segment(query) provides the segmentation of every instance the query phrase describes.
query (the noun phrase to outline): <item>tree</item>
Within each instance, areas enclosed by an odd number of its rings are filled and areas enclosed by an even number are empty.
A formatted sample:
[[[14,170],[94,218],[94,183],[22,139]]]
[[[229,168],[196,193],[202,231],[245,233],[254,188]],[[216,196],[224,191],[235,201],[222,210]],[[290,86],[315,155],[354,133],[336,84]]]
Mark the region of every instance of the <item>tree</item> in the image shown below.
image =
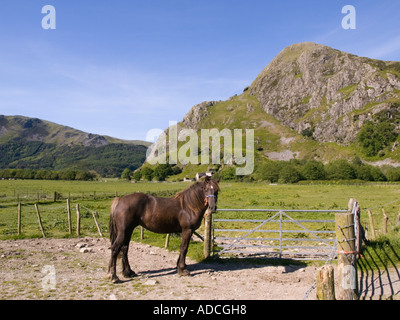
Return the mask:
[[[141,177],[142,177],[142,173],[140,169],[137,170],[133,172],[135,173],[133,173],[132,178],[136,181],[140,181]]]
[[[142,170],[142,175],[146,180],[151,181],[153,178],[154,174],[154,170],[149,167],[144,167]]]
[[[281,169],[279,173],[279,182],[282,183],[296,183],[301,180],[301,175],[294,165],[293,165],[289,163],[285,163]]]
[[[400,181],[400,168],[396,168],[391,166],[387,166],[385,169],[385,175],[388,181]]]
[[[236,175],[236,171],[235,167],[231,166],[223,169],[220,175],[220,176],[224,181],[227,180],[234,180],[238,177]]]
[[[333,180],[350,180],[356,178],[356,176],[353,167],[345,160],[337,160],[330,163],[326,166],[326,170],[328,179]]]
[[[264,163],[263,163],[258,166],[256,174],[256,179],[266,180],[271,182],[272,183],[278,182],[279,176],[279,172],[281,168],[281,166],[279,162],[275,161],[269,161]]]
[[[158,181],[163,181],[169,176],[173,174],[173,171],[170,165],[168,164],[159,164],[154,170],[154,175]]]
[[[307,180],[323,180],[326,178],[326,174],[325,169],[323,163],[315,161],[316,160],[313,160],[309,161],[304,165],[302,169],[302,173],[303,177]]]
[[[131,180],[131,176],[132,172],[129,168],[125,168],[127,169],[124,169],[123,173],[122,171],[121,179],[127,180],[127,181]]]

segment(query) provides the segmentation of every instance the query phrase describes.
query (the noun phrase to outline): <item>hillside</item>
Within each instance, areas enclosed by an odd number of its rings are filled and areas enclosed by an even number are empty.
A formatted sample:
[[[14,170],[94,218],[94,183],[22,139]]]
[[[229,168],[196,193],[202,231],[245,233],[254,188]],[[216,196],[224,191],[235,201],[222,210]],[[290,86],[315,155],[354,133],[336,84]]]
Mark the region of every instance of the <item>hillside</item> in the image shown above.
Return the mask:
[[[400,62],[389,62],[360,57],[324,46],[313,43],[300,43],[288,47],[280,52],[245,90],[241,95],[236,95],[225,101],[204,102],[191,108],[178,126],[195,129],[214,128],[223,129],[246,128],[255,130],[256,159],[286,160],[295,159],[316,160],[326,162],[338,159],[352,160],[356,155],[365,161],[377,164],[381,163],[398,164],[400,157],[398,134],[400,127]]]
[[[105,136],[88,133],[40,119],[17,116],[6,116],[0,115],[0,169],[9,168],[36,169],[65,170],[81,170],[86,171],[93,170],[103,176],[120,176],[124,168],[136,169],[144,162],[148,143],[143,141],[127,141]]]

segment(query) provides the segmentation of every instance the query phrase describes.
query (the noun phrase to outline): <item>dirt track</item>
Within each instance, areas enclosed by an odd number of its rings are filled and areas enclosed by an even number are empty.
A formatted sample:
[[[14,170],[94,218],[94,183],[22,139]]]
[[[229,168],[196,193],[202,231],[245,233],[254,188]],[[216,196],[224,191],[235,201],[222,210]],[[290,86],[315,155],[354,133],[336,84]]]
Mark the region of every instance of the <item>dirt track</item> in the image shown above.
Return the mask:
[[[118,276],[125,282],[118,284],[111,284],[106,275],[109,253],[109,241],[105,239],[83,238],[85,239],[34,239],[11,241],[0,241],[0,299],[143,299],[147,300],[160,299],[173,300],[178,299],[223,300],[240,299],[250,300],[289,299],[303,299],[304,295],[314,282],[316,267],[306,267],[302,265],[270,266],[256,264],[224,262],[198,263],[187,259],[188,268],[191,272],[192,277],[181,277],[177,275],[175,267],[178,254],[167,250],[138,243],[131,242],[129,256],[132,268],[139,276],[132,279],[124,279],[118,262]],[[388,285],[383,281],[368,281],[374,299],[390,297],[399,298],[400,283],[398,273],[395,269],[390,277],[392,285]],[[309,299],[315,299],[315,289],[310,294]]]

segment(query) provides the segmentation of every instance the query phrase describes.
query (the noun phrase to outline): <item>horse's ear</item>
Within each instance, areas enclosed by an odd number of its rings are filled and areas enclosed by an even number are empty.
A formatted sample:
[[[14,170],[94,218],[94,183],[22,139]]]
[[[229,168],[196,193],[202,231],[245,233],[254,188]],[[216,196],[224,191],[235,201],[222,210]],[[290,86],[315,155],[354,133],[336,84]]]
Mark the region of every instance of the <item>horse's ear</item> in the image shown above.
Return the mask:
[[[221,177],[217,177],[219,178],[215,181],[218,183],[218,185],[221,179]]]
[[[211,177],[207,175],[208,176],[205,176],[204,182],[206,183],[210,183],[209,182],[211,179]]]

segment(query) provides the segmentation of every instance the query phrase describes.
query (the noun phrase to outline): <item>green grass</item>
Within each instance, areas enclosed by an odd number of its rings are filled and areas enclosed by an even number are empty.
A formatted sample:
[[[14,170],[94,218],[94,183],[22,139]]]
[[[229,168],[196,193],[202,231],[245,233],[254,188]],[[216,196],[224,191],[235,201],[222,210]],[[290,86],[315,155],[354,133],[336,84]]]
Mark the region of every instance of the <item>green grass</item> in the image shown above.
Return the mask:
[[[44,227],[47,237],[75,237],[76,219],[75,207],[78,202],[81,207],[81,236],[99,236],[90,211],[97,211],[99,223],[104,236],[108,236],[109,209],[113,197],[140,191],[162,196],[170,196],[189,186],[190,182],[173,182],[155,183],[149,182],[131,183],[119,180],[113,180],[88,182],[78,181],[9,180],[0,180],[0,239],[9,239],[41,237],[35,210],[33,204],[37,202],[39,193],[39,207]],[[387,248],[388,242],[395,252],[400,252],[400,241],[399,231],[395,226],[400,203],[400,184],[332,184],[272,185],[265,183],[221,182],[221,191],[218,204],[218,208],[325,209],[346,209],[350,197],[357,199],[362,209],[361,221],[364,226],[369,223],[366,209],[371,209],[379,239],[372,243],[374,249]],[[215,218],[258,218],[263,214],[249,213],[216,212]],[[165,235],[160,235],[145,231],[145,238],[143,242],[153,245],[163,247],[165,242]],[[202,259],[203,244],[192,240],[188,255],[198,261]],[[23,204],[22,209],[22,236],[17,236],[17,196]],[[68,230],[66,200],[67,195],[71,197],[71,205],[73,234],[69,235]],[[383,224],[382,205],[389,217],[389,234],[383,238],[382,231]],[[170,238],[169,250],[179,251],[180,238],[177,234]],[[133,234],[132,239],[139,242],[140,232],[138,227]],[[325,217],[321,214],[314,213],[306,216],[312,219]],[[61,194],[61,199],[56,202],[53,201],[54,191]],[[393,254],[390,258],[398,264],[400,260]],[[203,224],[197,232],[203,235]],[[293,218],[300,217],[301,214],[294,214]]]

